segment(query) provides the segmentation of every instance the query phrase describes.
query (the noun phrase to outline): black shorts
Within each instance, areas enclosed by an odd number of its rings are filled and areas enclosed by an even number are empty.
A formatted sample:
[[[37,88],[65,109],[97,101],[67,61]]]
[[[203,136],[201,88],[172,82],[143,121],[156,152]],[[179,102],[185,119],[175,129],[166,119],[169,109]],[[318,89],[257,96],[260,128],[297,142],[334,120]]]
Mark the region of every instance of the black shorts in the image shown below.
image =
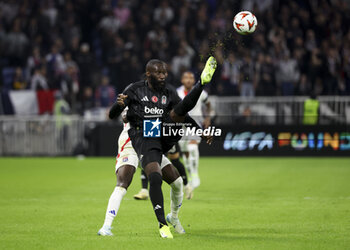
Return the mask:
[[[134,128],[129,128],[128,133],[132,143],[132,145],[138,156],[141,161],[141,165],[143,169],[148,163],[153,162],[157,162],[161,165],[162,155],[167,153],[179,140],[182,137],[161,137],[157,138],[143,137],[143,130],[141,129],[138,130]]]

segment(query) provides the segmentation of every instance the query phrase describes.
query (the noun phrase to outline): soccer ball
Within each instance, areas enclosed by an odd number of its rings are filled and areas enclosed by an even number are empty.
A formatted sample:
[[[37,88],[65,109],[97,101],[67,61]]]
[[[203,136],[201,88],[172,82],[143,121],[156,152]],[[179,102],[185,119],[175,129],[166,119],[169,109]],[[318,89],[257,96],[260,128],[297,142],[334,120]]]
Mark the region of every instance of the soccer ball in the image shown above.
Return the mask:
[[[256,29],[258,22],[257,23],[257,18],[251,12],[247,11],[241,11],[234,17],[233,24],[234,29],[240,34],[243,35],[245,35],[253,33]]]

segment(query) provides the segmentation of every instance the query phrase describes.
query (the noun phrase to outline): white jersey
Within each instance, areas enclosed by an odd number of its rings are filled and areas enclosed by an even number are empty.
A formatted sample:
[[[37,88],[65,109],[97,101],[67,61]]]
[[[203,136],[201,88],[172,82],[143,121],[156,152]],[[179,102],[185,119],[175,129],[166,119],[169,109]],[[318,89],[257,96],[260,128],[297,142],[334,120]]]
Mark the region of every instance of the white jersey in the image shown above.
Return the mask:
[[[207,92],[203,90],[194,108],[190,111],[187,113],[201,126],[204,120],[203,113],[203,105],[208,103],[208,94]],[[177,88],[177,92],[179,97],[182,99],[187,95],[187,93],[183,85],[182,87]]]
[[[131,143],[128,133],[128,131],[130,127],[129,123],[123,123],[123,129],[120,135],[119,134],[118,143],[118,154],[120,154],[124,149],[128,149],[132,148],[133,150]]]
[[[128,131],[130,127],[129,123],[123,123],[123,129],[119,136],[118,141],[118,154],[116,158],[116,170],[117,172],[118,168],[124,165],[131,165],[137,168],[139,161],[138,157],[133,147],[132,146],[131,141],[128,134]]]

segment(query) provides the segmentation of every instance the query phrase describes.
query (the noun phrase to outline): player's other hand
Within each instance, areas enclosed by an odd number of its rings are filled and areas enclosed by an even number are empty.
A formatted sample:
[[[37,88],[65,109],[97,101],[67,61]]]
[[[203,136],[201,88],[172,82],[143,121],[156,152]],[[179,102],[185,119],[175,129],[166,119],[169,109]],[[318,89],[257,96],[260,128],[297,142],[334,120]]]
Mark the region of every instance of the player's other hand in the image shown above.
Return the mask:
[[[207,136],[203,136],[203,139],[205,139],[207,144],[211,145],[213,141],[214,137],[211,135]]]
[[[117,98],[117,101],[118,105],[122,106],[123,108],[125,105],[124,101],[128,96],[127,95],[119,94]]]

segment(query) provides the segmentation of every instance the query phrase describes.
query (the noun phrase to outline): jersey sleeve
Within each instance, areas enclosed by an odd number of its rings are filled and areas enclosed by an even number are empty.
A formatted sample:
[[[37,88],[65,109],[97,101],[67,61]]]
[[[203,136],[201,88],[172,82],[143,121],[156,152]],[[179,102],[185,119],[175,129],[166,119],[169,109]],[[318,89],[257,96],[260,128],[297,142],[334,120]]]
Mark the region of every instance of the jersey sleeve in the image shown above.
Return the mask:
[[[196,129],[200,129],[201,127],[190,115],[186,114],[185,117],[185,121],[184,119],[186,126],[191,127],[195,127]]]
[[[202,103],[207,104],[209,101],[209,97],[208,93],[204,90],[203,90],[201,95],[201,99]]]
[[[122,94],[123,92],[123,94],[128,96],[125,100],[125,107],[129,106],[129,105],[131,101],[134,96],[134,95],[131,90],[134,84],[130,84],[123,90]]]
[[[133,84],[131,84],[127,86],[122,93],[124,95],[128,95],[128,96],[124,101],[125,106],[120,106],[117,102],[117,101],[113,104],[109,112],[109,117],[110,119],[114,119],[118,117],[123,111],[125,108],[125,107],[129,106],[130,102],[131,102],[132,94],[130,90]]]

